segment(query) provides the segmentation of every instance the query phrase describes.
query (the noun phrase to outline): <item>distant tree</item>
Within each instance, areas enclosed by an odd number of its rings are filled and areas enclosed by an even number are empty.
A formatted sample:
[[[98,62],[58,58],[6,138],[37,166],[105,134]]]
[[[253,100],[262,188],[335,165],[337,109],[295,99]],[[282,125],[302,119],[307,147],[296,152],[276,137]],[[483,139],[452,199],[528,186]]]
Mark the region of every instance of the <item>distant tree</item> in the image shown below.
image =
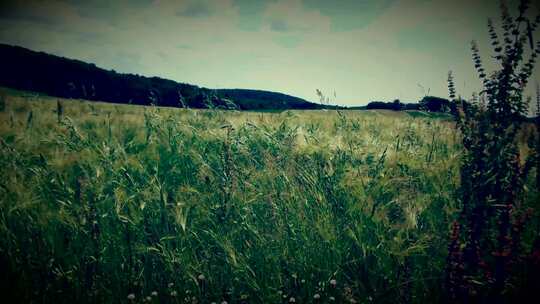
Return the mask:
[[[388,110],[392,109],[392,105],[389,103],[388,103],[381,101],[372,101],[367,104],[366,109],[370,110],[373,109],[384,109]]]
[[[419,102],[422,108],[430,112],[449,112],[450,110],[450,101],[447,99],[438,97],[430,96],[424,96],[420,102]]]
[[[395,99],[392,103],[392,110],[397,111],[403,110],[402,109],[404,105],[400,102],[400,100],[399,99]]]
[[[69,98],[74,98],[74,96],[77,96],[76,91],[76,86],[73,81],[72,83],[71,81],[67,83],[67,94]]]
[[[159,99],[156,93],[152,90],[149,91],[148,99],[150,100],[150,104],[154,106],[155,106],[159,105]]]
[[[405,103],[403,107],[403,110],[420,110],[420,105],[417,103]]]

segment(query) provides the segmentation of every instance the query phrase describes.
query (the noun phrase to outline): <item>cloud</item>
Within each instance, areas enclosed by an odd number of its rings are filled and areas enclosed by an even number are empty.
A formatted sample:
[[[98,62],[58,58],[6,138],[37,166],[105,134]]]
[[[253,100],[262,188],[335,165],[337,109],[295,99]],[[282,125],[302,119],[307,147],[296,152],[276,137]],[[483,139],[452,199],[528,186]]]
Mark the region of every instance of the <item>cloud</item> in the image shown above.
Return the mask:
[[[76,13],[71,6],[61,2],[55,1],[48,2],[40,1],[33,1],[29,0],[28,2],[14,1],[7,1],[0,3],[0,20],[15,22],[23,22],[38,24],[42,26],[56,26],[61,25],[64,21],[73,20],[78,17]]]
[[[271,30],[279,32],[286,32],[290,30],[289,26],[288,26],[287,22],[281,19],[274,19],[276,20],[271,21],[270,26]]]
[[[286,31],[301,31],[305,32],[310,31],[318,31],[320,30],[325,31],[330,28],[328,27],[330,19],[317,11],[310,10],[306,10],[301,0],[280,0],[269,4],[264,12],[263,19],[265,23],[270,25],[271,28],[276,25],[281,26],[282,31],[284,31],[284,26]]]
[[[154,1],[150,0],[117,0],[113,1],[105,0],[95,0],[91,1],[83,0],[52,0],[47,1],[41,1],[43,2],[50,3],[54,1],[61,2],[72,7],[80,17],[98,20],[114,26],[122,25],[122,20],[124,20],[129,17],[135,12],[148,9],[154,5]]]
[[[273,0],[233,0],[233,6],[238,10],[239,16],[238,25],[240,29],[247,31],[257,31],[262,27],[263,21],[262,17],[265,10],[268,5],[274,2]]]
[[[375,20],[380,15],[393,4],[397,0],[344,0],[338,1],[316,0],[304,0],[303,2],[306,8],[316,10],[322,14],[331,18],[332,22],[332,29],[336,31],[348,31],[365,27]]]
[[[202,18],[210,16],[212,13],[209,7],[205,4],[201,2],[191,2],[186,8],[181,11],[177,12],[177,16],[196,18]]]

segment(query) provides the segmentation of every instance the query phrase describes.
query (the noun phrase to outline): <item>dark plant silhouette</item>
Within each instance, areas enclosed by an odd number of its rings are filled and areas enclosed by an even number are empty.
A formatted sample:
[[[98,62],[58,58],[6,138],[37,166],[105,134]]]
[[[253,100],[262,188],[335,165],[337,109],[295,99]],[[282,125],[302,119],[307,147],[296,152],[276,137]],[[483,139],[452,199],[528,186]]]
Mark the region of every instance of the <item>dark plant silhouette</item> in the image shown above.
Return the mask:
[[[57,102],[56,112],[57,114],[57,121],[60,125],[64,111],[64,107],[62,101],[58,99]]]
[[[520,0],[517,17],[512,17],[506,4],[501,2],[502,22],[502,42],[491,20],[487,21],[489,34],[499,68],[489,76],[483,65],[477,44],[472,42],[473,62],[484,87],[479,96],[479,101],[467,105],[457,98],[452,74],[448,77],[450,97],[454,103],[457,123],[463,137],[464,153],[461,168],[461,185],[459,195],[461,199],[461,213],[452,228],[447,265],[447,289],[453,301],[462,302],[503,302],[523,296],[530,287],[522,271],[526,269],[530,252],[522,241],[527,232],[535,233],[531,221],[538,220],[538,214],[533,212],[525,198],[525,183],[530,171],[522,160],[526,157],[533,159],[537,151],[527,156],[520,153],[517,139],[523,125],[522,117],[526,115],[528,100],[522,95],[534,66],[535,60],[540,50],[540,42],[534,45],[532,38],[540,19],[529,20],[526,15],[530,1]]]
[[[0,95],[0,112],[4,112],[6,108],[6,101],[4,96],[2,95]]]

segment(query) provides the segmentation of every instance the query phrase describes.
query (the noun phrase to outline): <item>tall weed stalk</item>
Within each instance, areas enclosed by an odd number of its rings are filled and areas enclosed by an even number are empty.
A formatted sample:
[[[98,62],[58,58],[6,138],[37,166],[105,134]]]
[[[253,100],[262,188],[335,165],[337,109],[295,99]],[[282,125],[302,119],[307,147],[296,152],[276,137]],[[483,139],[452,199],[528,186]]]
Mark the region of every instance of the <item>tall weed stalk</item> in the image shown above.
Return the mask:
[[[478,45],[473,41],[471,46],[474,64],[483,85],[478,102],[468,103],[457,97],[452,74],[448,78],[450,95],[454,102],[454,112],[462,137],[464,152],[461,167],[461,182],[459,193],[461,200],[461,211],[452,228],[447,264],[446,285],[452,301],[463,302],[502,302],[518,298],[527,292],[527,282],[523,282],[523,270],[527,268],[530,251],[523,239],[534,226],[531,222],[538,219],[538,213],[526,199],[527,194],[526,181],[530,172],[524,159],[537,157],[538,149],[525,156],[520,151],[518,136],[523,130],[528,101],[524,96],[524,91],[532,72],[536,58],[540,52],[540,41],[534,45],[533,34],[540,21],[540,15],[533,20],[526,17],[530,1],[520,0],[517,16],[512,16],[504,2],[501,3],[502,38],[498,33],[493,22],[488,19],[488,29],[498,67],[496,71],[488,75],[481,58]]]

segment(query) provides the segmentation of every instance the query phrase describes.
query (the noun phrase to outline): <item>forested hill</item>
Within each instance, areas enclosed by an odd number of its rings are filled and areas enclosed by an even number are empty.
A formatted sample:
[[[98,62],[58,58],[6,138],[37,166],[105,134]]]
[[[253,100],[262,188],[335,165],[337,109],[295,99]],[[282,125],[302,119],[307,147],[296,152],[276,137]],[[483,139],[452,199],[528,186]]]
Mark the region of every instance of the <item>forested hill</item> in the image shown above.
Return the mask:
[[[154,104],[162,106],[201,108],[214,107],[247,110],[316,109],[323,106],[296,97],[274,92],[256,90],[234,89],[222,89],[214,90],[161,78],[119,73],[100,68],[93,64],[26,49],[21,47],[0,44],[0,85],[21,90],[33,91],[59,97],[95,100],[117,103],[128,103],[144,105]]]

